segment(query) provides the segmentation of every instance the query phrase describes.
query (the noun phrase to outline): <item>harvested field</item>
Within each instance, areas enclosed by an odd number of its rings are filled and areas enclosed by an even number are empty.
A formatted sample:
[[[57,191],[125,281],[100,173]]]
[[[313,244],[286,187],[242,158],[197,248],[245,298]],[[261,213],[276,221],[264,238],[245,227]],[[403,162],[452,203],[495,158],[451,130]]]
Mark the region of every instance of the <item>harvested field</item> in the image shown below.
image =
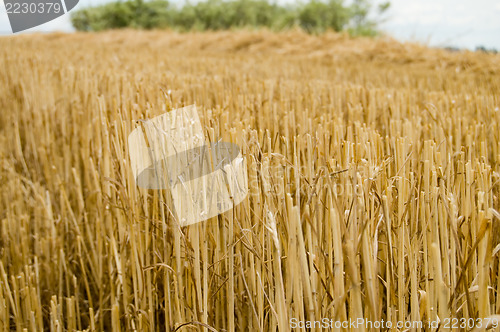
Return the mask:
[[[274,33],[263,31],[195,33],[117,31],[102,33],[27,35],[0,38],[0,331],[136,331],[289,331],[304,321],[341,322],[363,318],[366,324],[345,327],[338,330],[387,330],[389,321],[394,330],[468,330],[500,321],[500,55],[468,52],[451,52],[385,39],[356,39],[340,34],[310,35],[297,31]],[[137,188],[131,171],[126,139],[139,120],[196,103],[207,138],[237,143],[246,157],[250,193],[234,210],[193,226],[179,227],[169,208],[167,191]],[[310,330],[328,330],[317,323]],[[366,325],[383,321],[387,325]]]

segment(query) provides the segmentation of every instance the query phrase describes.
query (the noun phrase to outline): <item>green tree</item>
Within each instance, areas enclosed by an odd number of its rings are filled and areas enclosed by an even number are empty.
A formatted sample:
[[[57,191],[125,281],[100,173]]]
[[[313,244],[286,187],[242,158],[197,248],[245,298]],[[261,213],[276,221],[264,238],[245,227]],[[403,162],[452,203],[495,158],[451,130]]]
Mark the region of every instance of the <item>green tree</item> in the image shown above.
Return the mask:
[[[326,2],[316,0],[312,0],[304,5],[299,11],[298,16],[298,20],[299,24],[305,31],[317,33],[318,32],[323,32],[328,29],[332,29],[336,31],[341,31],[349,21],[349,9],[343,5],[342,0],[330,0]]]
[[[110,29],[118,29],[127,27],[148,29],[166,27],[170,25],[169,19],[171,14],[168,1],[164,0],[156,0],[144,2],[143,0],[133,0],[129,1],[121,1],[109,3],[101,6],[82,9],[71,14],[71,21],[76,30],[83,31],[98,31]]]
[[[348,30],[351,35],[360,36],[374,36],[378,34],[377,28],[380,22],[380,19],[384,13],[388,10],[390,6],[390,2],[385,2],[379,5],[376,12],[376,16],[370,18],[371,11],[371,3],[367,0],[354,0],[352,4],[349,9],[350,11],[349,18],[350,16],[350,25]]]

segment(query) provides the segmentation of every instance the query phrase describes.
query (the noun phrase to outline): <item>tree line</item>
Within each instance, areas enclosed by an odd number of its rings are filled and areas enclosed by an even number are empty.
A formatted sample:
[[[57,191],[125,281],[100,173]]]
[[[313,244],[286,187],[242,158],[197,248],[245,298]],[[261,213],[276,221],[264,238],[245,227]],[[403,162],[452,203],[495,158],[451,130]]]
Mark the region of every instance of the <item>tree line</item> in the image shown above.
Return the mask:
[[[374,8],[368,0],[354,0],[347,6],[343,0],[313,0],[304,3],[280,4],[266,0],[210,0],[193,3],[188,2],[181,4],[172,3],[166,0],[128,0],[112,2],[97,6],[77,10],[71,16],[71,23],[77,31],[98,31],[123,28],[154,29],[170,28],[182,31],[197,30],[223,30],[243,28],[267,28],[273,30],[281,30],[298,27],[310,33],[321,33],[327,30],[342,31],[347,31],[352,35],[374,36],[378,34],[377,28],[383,14],[389,8],[389,3],[384,3]]]

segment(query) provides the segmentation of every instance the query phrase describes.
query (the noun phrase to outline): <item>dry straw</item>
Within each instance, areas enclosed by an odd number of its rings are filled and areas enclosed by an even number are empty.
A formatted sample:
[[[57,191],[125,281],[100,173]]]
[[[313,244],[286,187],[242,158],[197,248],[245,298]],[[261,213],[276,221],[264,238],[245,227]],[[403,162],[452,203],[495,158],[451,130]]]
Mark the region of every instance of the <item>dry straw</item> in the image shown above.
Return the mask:
[[[500,58],[496,55],[448,52],[383,40],[352,39],[343,35],[308,36],[299,32],[276,34],[265,32],[176,33],[123,31],[110,33],[4,37],[0,41],[0,330],[176,331],[288,331],[291,319],[303,320],[364,318],[373,321],[443,321],[447,318],[484,318],[500,314],[499,242],[500,124]],[[249,195],[238,207],[203,223],[183,228],[173,217],[169,192],[136,188],[127,151],[127,135],[138,125],[135,120],[151,118],[173,108],[197,103],[207,139],[238,143],[248,163]]]

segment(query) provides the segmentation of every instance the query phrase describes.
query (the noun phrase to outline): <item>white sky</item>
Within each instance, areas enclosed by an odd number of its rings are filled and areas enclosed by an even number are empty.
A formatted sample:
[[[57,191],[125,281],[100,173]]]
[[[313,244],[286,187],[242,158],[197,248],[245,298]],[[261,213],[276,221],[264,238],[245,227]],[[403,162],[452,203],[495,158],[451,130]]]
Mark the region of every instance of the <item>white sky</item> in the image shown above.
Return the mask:
[[[452,46],[465,47],[473,49],[479,45],[500,50],[500,0],[477,0],[473,1],[461,0],[419,0],[413,1],[393,0],[388,15],[388,21],[381,26],[391,35],[399,39],[417,41],[436,46]]]
[[[397,0],[392,0],[390,9],[386,14],[388,21],[382,25],[383,30],[400,40],[406,40],[417,41],[434,46],[455,46],[473,49],[479,45],[500,50],[500,0],[477,0],[473,1],[461,0],[417,0],[413,1]],[[65,15],[47,23],[31,29],[26,32],[69,31],[73,31],[69,19],[69,15]],[[10,34],[10,26],[3,2],[0,0],[0,34]],[[75,9],[81,8],[105,2],[110,0],[81,0]],[[384,0],[375,0],[377,4]]]

